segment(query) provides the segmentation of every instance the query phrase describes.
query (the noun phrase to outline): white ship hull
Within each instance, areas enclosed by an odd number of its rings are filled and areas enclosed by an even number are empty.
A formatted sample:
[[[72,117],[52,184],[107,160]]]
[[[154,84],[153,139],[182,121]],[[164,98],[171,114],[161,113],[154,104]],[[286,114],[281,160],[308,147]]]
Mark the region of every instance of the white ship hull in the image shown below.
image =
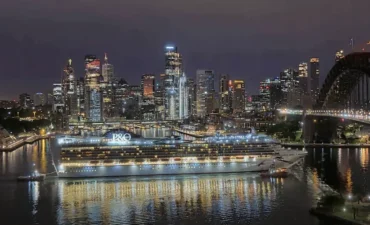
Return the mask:
[[[267,171],[274,162],[276,167],[285,167],[303,157],[304,155],[299,154],[295,155],[283,156],[281,160],[275,160],[271,158],[256,159],[254,162],[222,162],[200,163],[155,164],[127,165],[97,166],[91,166],[81,167],[83,166],[69,167],[65,168],[64,171],[59,171],[59,177],[66,178],[98,177],[111,177],[134,176],[170,175],[187,174],[229,173],[248,172],[252,172]]]

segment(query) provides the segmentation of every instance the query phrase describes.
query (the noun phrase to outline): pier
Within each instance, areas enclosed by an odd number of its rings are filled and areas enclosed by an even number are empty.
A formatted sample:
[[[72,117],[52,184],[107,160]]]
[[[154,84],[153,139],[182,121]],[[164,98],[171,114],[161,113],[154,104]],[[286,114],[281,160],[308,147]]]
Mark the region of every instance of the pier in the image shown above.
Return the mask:
[[[14,150],[26,144],[31,144],[37,141],[44,139],[49,139],[50,137],[46,135],[35,135],[25,138],[21,138],[18,140],[7,145],[0,146],[0,152],[9,152]]]

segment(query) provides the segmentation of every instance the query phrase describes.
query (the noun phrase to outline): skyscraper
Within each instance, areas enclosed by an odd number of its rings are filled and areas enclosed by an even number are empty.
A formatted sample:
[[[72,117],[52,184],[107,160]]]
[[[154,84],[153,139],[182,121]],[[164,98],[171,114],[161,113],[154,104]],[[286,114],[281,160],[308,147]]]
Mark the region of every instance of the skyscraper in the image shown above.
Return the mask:
[[[197,116],[201,117],[205,117],[208,114],[212,113],[213,109],[213,105],[214,91],[215,93],[214,86],[214,71],[212,70],[198,70],[196,71],[197,91],[197,98],[196,96],[197,102]]]
[[[64,69],[64,74],[62,78],[62,90],[63,94],[64,110],[64,115],[67,116],[77,116],[78,112],[77,105],[76,84],[74,73],[74,70],[72,66],[72,61],[73,60],[69,59]]]
[[[229,86],[230,76],[227,74],[222,74],[220,75],[219,84],[219,98],[220,102],[219,104],[221,113],[222,112],[226,112],[230,111],[231,107],[230,102],[229,90]]]
[[[233,83],[233,112],[240,113],[245,111],[245,82],[242,80],[234,80]]]
[[[188,98],[189,96],[187,83],[187,79],[184,73],[183,73],[181,77],[179,79],[179,117],[180,119],[184,119],[189,117],[189,108],[188,103],[189,105],[189,100]]]
[[[64,108],[63,94],[62,89],[62,84],[60,83],[54,83],[53,86],[53,111],[62,113]]]
[[[284,70],[284,71],[280,73],[280,82],[282,94],[282,105],[287,106],[295,106],[300,104],[300,96],[298,78],[298,72],[293,69],[289,68]]]
[[[81,115],[85,113],[84,107],[85,99],[85,85],[84,78],[81,77],[81,78],[77,80],[76,84],[76,88],[77,106],[78,114]]]
[[[309,94],[309,90],[308,83],[309,85],[308,78],[308,66],[306,62],[303,62],[299,64],[298,71],[298,77],[299,85],[301,93],[302,94],[307,95]]]
[[[30,95],[26,93],[22,93],[21,95],[20,93],[19,100],[20,106],[23,108],[28,108],[32,107],[31,99]]]
[[[188,98],[188,115],[195,116],[196,114],[196,85],[194,79],[190,78],[189,77],[187,81],[188,93],[189,93]]]
[[[165,118],[171,120],[180,119],[179,95],[179,80],[182,73],[182,58],[181,54],[177,51],[177,47],[171,46],[166,46],[165,51],[165,71],[166,77],[164,83],[165,95],[164,99],[165,111]]]
[[[33,98],[34,102],[34,105],[37,106],[42,106],[46,104],[46,99],[44,94],[42,93],[35,93]]]
[[[105,53],[104,58],[104,62],[102,66],[102,75],[103,77],[105,82],[108,83],[112,82],[114,78],[114,66],[108,62],[108,58],[107,53]]]
[[[340,50],[336,52],[335,57],[335,62],[337,62],[341,59],[344,58],[344,50]]]
[[[143,76],[142,74],[141,80],[142,94],[143,98],[152,98],[154,97],[155,87],[155,75],[153,74],[144,74]]]
[[[102,121],[102,95],[100,87],[100,83],[104,80],[100,73],[100,60],[94,55],[86,55],[85,58],[85,111],[86,117],[89,121],[94,122],[98,122]]]
[[[115,101],[114,96],[115,98],[115,93],[116,80],[114,76],[114,69],[113,65],[108,62],[107,52],[106,54],[105,52],[104,58],[104,62],[102,66],[102,78],[100,82],[100,89],[102,96],[103,110],[103,114],[104,118],[107,118],[112,117],[117,114],[116,109]]]
[[[320,73],[319,66],[319,58],[311,58],[310,61],[310,76],[311,84],[310,88],[311,93],[311,97],[314,103],[317,99],[319,94],[320,89],[319,84],[319,77]]]

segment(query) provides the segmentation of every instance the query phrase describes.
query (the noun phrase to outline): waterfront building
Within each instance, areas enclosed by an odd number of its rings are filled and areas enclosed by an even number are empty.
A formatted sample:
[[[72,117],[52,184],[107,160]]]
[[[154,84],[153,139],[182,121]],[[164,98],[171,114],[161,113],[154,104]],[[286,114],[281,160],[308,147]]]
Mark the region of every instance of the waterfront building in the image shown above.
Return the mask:
[[[115,91],[115,97],[114,99],[116,107],[116,115],[121,117],[126,110],[127,104],[130,94],[129,86],[126,80],[122,78],[117,83],[117,85]]]
[[[221,112],[230,112],[232,107],[232,106],[230,103],[230,94],[229,90],[230,76],[227,74],[221,74],[219,80],[219,108]]]
[[[26,93],[22,93],[21,95],[20,93],[19,99],[20,107],[24,108],[28,109],[26,108],[31,108],[32,106],[31,96],[30,95]]]
[[[103,79],[100,73],[100,60],[94,55],[86,55],[85,58],[85,114],[88,121],[95,122],[99,122],[103,120],[102,112],[103,114],[102,105],[102,94],[100,84]]]
[[[64,115],[70,117],[74,117],[78,115],[77,101],[76,88],[76,82],[74,72],[74,70],[72,66],[72,61],[73,60],[69,59],[63,71],[64,73],[62,79],[62,89],[64,108]]]
[[[179,92],[179,79],[183,72],[182,69],[182,58],[181,54],[177,51],[177,47],[173,46],[166,46],[165,51],[165,72],[166,76],[164,82],[164,94],[165,118],[169,120],[175,120],[180,119]]]
[[[213,102],[215,90],[214,89],[214,71],[212,70],[198,70],[196,71],[197,91],[197,109],[196,109],[198,118],[199,117],[204,117],[209,114],[212,113],[213,109]]]
[[[314,102],[317,100],[319,93],[320,89],[319,84],[319,78],[320,74],[319,65],[319,58],[311,58],[310,61],[310,66],[309,70],[310,76],[310,88],[312,101]]]
[[[45,94],[44,96],[44,94],[39,92],[40,93],[35,93],[33,99],[35,107],[36,106],[42,106],[46,104]]]
[[[245,82],[242,80],[235,80],[232,82],[233,86],[233,113],[240,113],[245,111]]]

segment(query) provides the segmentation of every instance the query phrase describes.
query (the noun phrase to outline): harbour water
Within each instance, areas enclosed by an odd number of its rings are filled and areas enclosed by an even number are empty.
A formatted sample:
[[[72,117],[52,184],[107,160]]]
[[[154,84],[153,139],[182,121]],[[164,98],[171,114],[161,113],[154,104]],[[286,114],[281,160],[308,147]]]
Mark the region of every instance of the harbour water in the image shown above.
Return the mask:
[[[15,178],[19,175],[24,175],[36,169],[41,173],[52,173],[55,169],[52,163],[52,157],[57,163],[60,150],[55,141],[43,140],[12,152],[0,154],[0,206],[1,224],[189,224],[286,224],[319,225],[333,224],[323,221],[319,221],[308,213],[309,209],[323,190],[331,190],[343,193],[360,194],[370,194],[369,167],[369,149],[335,149],[307,149],[308,153],[302,165],[295,168],[293,175],[287,178],[269,179],[261,179],[258,174],[250,173],[227,174],[137,177],[121,178],[67,179],[50,179],[43,182],[24,183],[16,182]],[[165,135],[165,131],[146,130],[144,136]]]

